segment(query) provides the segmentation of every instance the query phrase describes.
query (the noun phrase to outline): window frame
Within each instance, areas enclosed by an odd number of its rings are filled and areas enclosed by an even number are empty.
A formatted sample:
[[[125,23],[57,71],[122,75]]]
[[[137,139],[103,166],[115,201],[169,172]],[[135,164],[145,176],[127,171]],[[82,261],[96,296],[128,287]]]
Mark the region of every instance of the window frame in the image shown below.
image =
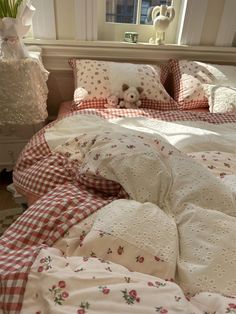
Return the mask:
[[[234,40],[236,35],[236,21],[235,17],[236,7],[236,1],[234,0],[225,0],[224,10],[222,16],[219,28],[218,33],[215,44],[217,46],[229,46],[234,44]]]
[[[168,39],[168,33],[173,25],[175,19],[166,33],[167,37],[166,43],[176,43],[179,45],[199,45],[201,41],[205,17],[211,3],[211,0],[182,0],[182,4],[180,8],[179,14],[181,17],[176,26],[177,37],[173,36],[171,40]],[[80,40],[88,41],[105,40],[101,35],[104,31],[101,26],[101,13],[100,4],[106,0],[99,0],[99,5],[97,4],[98,0],[73,0],[75,8],[74,16],[75,22],[75,36],[72,40],[82,41]],[[33,18],[33,35],[32,43],[35,39],[35,44],[40,43],[40,40],[57,40],[58,42],[63,41],[59,38],[57,38],[57,32],[55,10],[56,0],[31,0],[36,9],[35,15]],[[235,0],[225,0],[224,9],[218,31],[217,37],[215,41],[215,46],[227,46],[232,47],[232,42],[235,35],[235,21],[234,10],[232,10],[232,4],[236,7]],[[129,24],[124,24],[123,27],[122,34],[126,31],[128,26],[130,31],[136,31],[140,32],[138,25],[133,26]],[[111,37],[107,37],[107,41],[115,42],[113,37],[116,35],[117,31],[110,23]],[[151,25],[140,25],[144,28],[148,35],[153,36],[153,30]],[[139,42],[147,43],[147,40],[142,40],[141,35],[139,38]],[[29,32],[26,38],[32,38],[32,34]],[[83,15],[84,19],[79,18]]]
[[[31,0],[32,5],[36,8],[36,11],[33,18],[32,26],[33,30],[30,35],[33,35],[34,39],[56,39],[56,22],[55,15],[54,0]]]
[[[140,18],[141,9],[140,4],[141,6],[141,0],[139,3],[139,8],[137,14],[139,17],[136,24],[124,23],[120,23],[106,22],[106,0],[100,0],[100,4],[98,8],[98,40],[111,41],[119,41],[117,42],[123,41],[125,31],[138,32],[139,36],[139,42],[148,43],[150,38],[154,36],[155,34],[153,27],[153,25],[139,24]],[[170,25],[166,32],[166,38],[165,43],[175,43],[177,34],[178,24],[178,17],[180,12],[181,4],[183,0],[175,0],[174,7],[176,11],[176,16]]]

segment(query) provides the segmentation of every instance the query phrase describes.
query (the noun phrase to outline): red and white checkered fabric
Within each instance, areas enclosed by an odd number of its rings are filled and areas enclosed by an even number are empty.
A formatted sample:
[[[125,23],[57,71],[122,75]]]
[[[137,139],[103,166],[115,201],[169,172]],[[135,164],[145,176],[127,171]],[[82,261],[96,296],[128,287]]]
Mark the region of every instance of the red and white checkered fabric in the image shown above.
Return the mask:
[[[51,152],[44,138],[44,130],[54,124],[54,122],[35,135],[22,152],[15,168],[13,176],[15,186],[20,189],[21,193],[25,191],[25,197],[29,192],[36,197],[34,198],[39,198],[57,186],[62,184],[71,183],[77,186],[86,183],[79,180],[74,172],[73,165],[70,164],[65,156]],[[145,109],[85,109],[83,110],[79,110],[69,114],[79,114],[96,115],[106,119],[122,117],[136,117],[141,116],[149,118],[154,118],[167,121],[205,121],[217,124],[221,123],[236,122],[236,114],[216,114],[201,112],[167,111],[161,111]],[[104,192],[111,193],[116,193],[119,189],[111,182],[107,181],[106,183],[97,181],[90,180],[88,183],[89,187],[94,183],[94,188],[99,189]]]
[[[208,98],[205,96],[199,96],[192,94],[191,95],[191,91],[188,91],[188,87],[184,85],[182,76],[185,72],[185,69],[181,67],[181,63],[182,62],[177,59],[173,59],[169,60],[169,62],[170,67],[169,68],[171,72],[173,85],[173,97],[175,101],[176,101],[178,105],[178,109],[185,110],[196,108],[204,108],[209,107]],[[193,97],[195,99],[188,99],[188,97],[192,98]],[[192,77],[194,77],[194,73],[192,73]],[[197,90],[197,86],[196,84],[196,88]]]
[[[49,128],[56,122],[52,122],[35,135],[22,152],[14,171],[14,184],[26,193],[31,193],[41,199],[25,212],[16,223],[9,228],[0,241],[0,307],[6,313],[19,313],[24,294],[28,271],[42,246],[50,246],[74,224],[80,221],[90,214],[108,203],[114,198],[85,189],[84,183],[93,186],[94,182],[78,182],[72,163],[68,162],[66,158],[60,154],[51,152],[46,142],[44,135],[45,129]],[[216,124],[236,122],[236,114],[215,114],[199,112],[167,111],[162,111],[143,109],[86,109],[73,112],[65,116],[81,114],[101,116],[105,119],[123,117],[136,117],[140,116],[168,121],[205,121]],[[102,191],[113,191],[119,197],[126,197],[124,191],[117,186],[111,185],[111,181],[96,182],[96,188],[99,189],[99,184]]]
[[[6,231],[0,241],[0,312],[6,314],[20,313],[29,271],[40,249],[46,246],[51,246],[58,239],[63,236],[70,227],[81,221],[92,213],[104,206],[114,199],[96,194],[92,194],[85,190],[80,189],[70,184],[59,186],[52,190],[33,205]]]
[[[157,101],[149,99],[142,99],[141,101],[142,103],[140,108],[145,108],[150,109],[167,111],[172,110],[177,110],[177,105],[175,101],[164,102],[162,101]],[[96,99],[94,100],[82,101],[77,104],[75,102],[73,106],[74,110],[88,109],[92,108],[99,109],[103,109],[107,108],[107,99]]]
[[[118,195],[120,192],[122,188],[120,184],[110,180],[105,179],[101,177],[97,177],[84,174],[77,177],[80,183],[89,188],[92,188],[101,192],[103,192],[109,195]]]

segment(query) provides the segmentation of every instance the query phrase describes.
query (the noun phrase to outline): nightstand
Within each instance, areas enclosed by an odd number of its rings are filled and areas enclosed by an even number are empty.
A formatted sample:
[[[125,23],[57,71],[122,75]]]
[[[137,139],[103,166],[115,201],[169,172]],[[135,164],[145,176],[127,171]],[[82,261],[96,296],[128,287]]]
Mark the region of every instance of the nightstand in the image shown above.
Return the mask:
[[[33,135],[44,126],[48,115],[47,110],[47,103],[46,105],[48,90],[47,86],[48,72],[44,67],[41,60],[40,52],[30,52],[30,58],[18,60],[8,60],[0,59],[0,146],[0,171],[4,169],[12,170],[17,159],[22,149]]]

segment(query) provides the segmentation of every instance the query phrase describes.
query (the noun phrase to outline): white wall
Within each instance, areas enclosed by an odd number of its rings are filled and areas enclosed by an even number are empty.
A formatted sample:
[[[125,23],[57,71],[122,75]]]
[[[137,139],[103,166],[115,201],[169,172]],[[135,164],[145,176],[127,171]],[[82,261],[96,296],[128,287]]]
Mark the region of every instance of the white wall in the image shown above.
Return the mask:
[[[75,40],[75,14],[74,12],[75,8],[74,4],[74,0],[54,0],[55,5],[56,25],[56,29],[57,39],[66,40]],[[214,45],[219,27],[223,11],[225,0],[208,0],[208,8],[205,20],[200,43],[202,45]],[[98,39],[104,40],[106,34],[100,31],[99,30]],[[98,0],[98,10],[99,14],[103,7],[102,0]],[[149,34],[145,38],[141,38],[140,41],[146,41],[152,34],[152,28],[150,27]],[[116,34],[114,29],[114,36],[122,37],[122,34]],[[173,34],[172,38],[174,39],[176,34]],[[129,26],[129,29],[132,30],[132,26]],[[99,24],[101,24],[101,20],[99,20]],[[176,19],[173,23],[177,23]],[[109,40],[113,40],[110,37]],[[112,27],[112,25],[109,26]]]
[[[75,37],[75,23],[74,4],[74,0],[54,0],[55,8],[56,25],[56,29],[57,39],[66,39],[64,40],[70,39],[74,39]]]
[[[215,43],[218,31],[220,25],[221,17],[223,12],[225,1],[226,0],[208,0],[208,8],[206,14],[203,30],[201,38],[201,44],[204,45],[208,45],[213,46]]]

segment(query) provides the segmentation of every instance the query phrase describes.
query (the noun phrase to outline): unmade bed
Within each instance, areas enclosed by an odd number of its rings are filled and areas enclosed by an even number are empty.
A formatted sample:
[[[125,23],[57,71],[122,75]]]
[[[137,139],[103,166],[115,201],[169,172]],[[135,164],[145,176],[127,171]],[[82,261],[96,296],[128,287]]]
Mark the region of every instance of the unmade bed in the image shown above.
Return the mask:
[[[155,91],[147,92],[140,107],[131,109],[107,106],[107,94],[103,94],[101,99],[94,96],[98,90],[76,81],[74,102],[68,113],[61,114],[57,120],[48,125],[34,136],[22,152],[14,171],[14,183],[17,190],[26,197],[31,205],[25,212],[4,234],[0,241],[0,293],[2,313],[150,313],[236,313],[236,116],[234,111],[228,109],[205,91],[213,90],[213,82],[202,82],[207,85],[198,90],[191,84],[185,85],[184,81],[174,84],[172,96],[162,89],[167,82],[168,75],[160,74]],[[89,60],[89,69],[99,67],[113,75],[114,65],[95,64]],[[86,63],[79,61],[75,74],[86,69]],[[147,78],[142,78],[142,67],[136,69],[141,75],[144,91]],[[167,69],[174,74],[173,59]],[[226,112],[214,112],[213,108],[220,108]],[[155,102],[157,87],[160,97]],[[84,89],[89,93],[82,100]],[[155,73],[149,75],[156,81]],[[227,107],[233,108],[232,101]],[[183,72],[179,77],[186,78]],[[189,91],[183,89],[190,86]],[[84,77],[80,72],[79,78]]]

